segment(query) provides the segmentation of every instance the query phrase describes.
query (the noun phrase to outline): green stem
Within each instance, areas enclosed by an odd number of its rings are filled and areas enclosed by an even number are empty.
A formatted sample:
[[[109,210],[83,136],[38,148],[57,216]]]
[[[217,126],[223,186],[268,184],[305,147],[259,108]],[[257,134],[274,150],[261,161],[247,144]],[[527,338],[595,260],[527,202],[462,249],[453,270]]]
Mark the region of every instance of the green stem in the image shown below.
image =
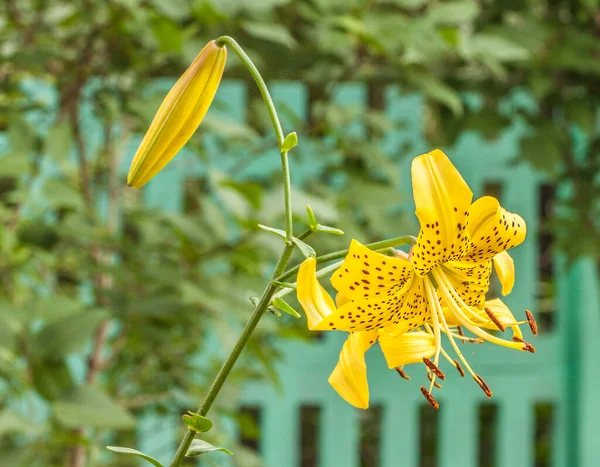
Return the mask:
[[[274,104],[267,87],[260,73],[250,58],[236,41],[229,36],[221,36],[215,40],[217,45],[221,47],[225,45],[229,46],[241,60],[256,83],[267,109],[277,137],[279,148],[283,144],[284,138],[283,132]]]
[[[197,413],[203,416],[207,414],[240,355],[270,303],[277,288],[269,282],[255,310],[227,359],[222,365]],[[188,430],[180,444],[173,459],[170,464],[170,467],[176,467],[180,466],[195,436],[195,431]],[[284,270],[294,248],[294,244],[288,244],[285,248],[274,272],[272,276],[274,278]]]
[[[365,245],[369,248],[376,251],[379,250],[384,250],[388,248],[408,244],[414,245],[416,243],[416,239],[414,236],[406,235],[405,236],[397,237],[390,239],[372,243]],[[350,249],[344,249],[324,255],[316,257],[316,263],[319,264],[331,261],[345,257],[348,253]],[[297,265],[275,279],[276,281],[283,282],[296,274],[299,269],[300,265]]]
[[[261,94],[268,111],[277,139],[279,148],[281,148],[285,138],[279,118],[274,104],[265,82],[253,62],[237,42],[229,36],[222,36],[216,39],[216,44],[221,47],[227,45],[233,50],[243,63],[254,80]],[[281,151],[281,157],[284,186],[284,193],[286,220],[286,237],[291,241],[293,234],[293,222],[291,196],[291,182],[287,151]]]

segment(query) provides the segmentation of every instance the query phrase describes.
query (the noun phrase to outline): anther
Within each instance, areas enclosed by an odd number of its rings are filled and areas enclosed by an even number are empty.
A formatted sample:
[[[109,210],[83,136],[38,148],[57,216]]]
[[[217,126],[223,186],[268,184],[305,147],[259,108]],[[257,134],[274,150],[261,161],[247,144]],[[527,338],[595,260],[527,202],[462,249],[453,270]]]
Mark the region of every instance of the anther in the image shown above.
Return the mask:
[[[538,329],[537,324],[534,318],[532,313],[528,310],[525,310],[525,312],[527,319],[528,324],[533,334],[536,335],[538,334]]]
[[[454,362],[455,366],[459,373],[460,373],[461,377],[464,377],[465,375],[465,373],[460,364],[457,360],[454,360]]]
[[[498,328],[501,332],[505,332],[506,328],[504,326],[492,312],[488,307],[484,307],[484,310],[490,319]]]
[[[396,367],[395,369],[400,376],[404,379],[408,380],[412,379],[407,375],[406,375],[401,367]]]
[[[444,374],[432,361],[427,358],[423,358],[423,361],[428,368],[439,378],[442,380],[446,379]]]
[[[534,347],[522,339],[516,336],[513,336],[512,340],[515,342],[518,342],[523,344],[523,349],[521,350],[527,351],[531,353],[535,353],[536,351],[535,347]]]
[[[424,386],[421,386],[420,389],[422,393],[427,400],[434,409],[439,409],[439,404],[432,395]]]
[[[437,382],[435,381],[431,381],[433,380],[433,376],[432,378],[431,373],[428,372],[427,375],[428,380],[433,383],[436,388],[440,389],[443,387]]]
[[[457,329],[458,333],[460,336],[464,336],[464,334],[461,326],[459,326],[461,325],[457,326]],[[465,339],[462,339],[462,342],[465,343]]]
[[[492,392],[490,388],[481,377],[477,374],[475,374],[473,378],[481,388],[488,398],[492,398]]]

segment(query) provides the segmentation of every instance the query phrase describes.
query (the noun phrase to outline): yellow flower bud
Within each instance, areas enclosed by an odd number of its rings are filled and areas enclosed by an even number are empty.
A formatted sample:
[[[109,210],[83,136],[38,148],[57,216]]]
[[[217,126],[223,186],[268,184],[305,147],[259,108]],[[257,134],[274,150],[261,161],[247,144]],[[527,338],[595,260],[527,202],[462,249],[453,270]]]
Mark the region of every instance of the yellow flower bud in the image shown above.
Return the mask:
[[[218,46],[214,40],[208,43],[197,56],[190,66],[175,84],[164,99],[155,116],[134,157],[127,179],[128,185],[139,188],[145,184],[167,165],[170,160],[175,156],[191,137],[200,124],[212,102],[222,77],[227,55],[226,48]]]

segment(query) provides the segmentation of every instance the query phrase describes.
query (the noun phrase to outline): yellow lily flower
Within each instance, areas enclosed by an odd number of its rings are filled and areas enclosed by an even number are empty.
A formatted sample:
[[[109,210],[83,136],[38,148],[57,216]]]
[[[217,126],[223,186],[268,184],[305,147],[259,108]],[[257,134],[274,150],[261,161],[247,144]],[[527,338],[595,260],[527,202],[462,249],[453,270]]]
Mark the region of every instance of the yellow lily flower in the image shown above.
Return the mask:
[[[431,383],[429,389],[422,388],[422,392],[435,408],[437,403],[431,394],[437,378],[444,379],[439,366],[440,354],[463,374],[461,362],[488,396],[492,394],[486,383],[472,370],[457,345],[457,341],[485,341],[514,349],[533,352],[534,348],[523,340],[519,325],[527,323],[534,329],[533,318],[529,312],[525,321],[517,322],[508,308],[499,300],[485,302],[492,266],[496,268],[503,287],[503,293],[508,293],[514,284],[514,265],[506,250],[520,244],[525,239],[526,227],[522,218],[503,209],[495,198],[485,196],[472,203],[472,193],[462,177],[443,152],[438,150],[417,157],[412,163],[412,175],[416,212],[421,225],[420,233],[409,258],[391,257],[375,252],[354,240],[344,261],[331,277],[332,286],[346,299],[337,306],[316,279],[316,260],[309,258],[303,263],[298,274],[297,291],[299,301],[307,314],[309,328],[313,330],[343,330],[351,333],[349,339],[356,340],[353,335],[376,332],[390,369],[421,360],[426,364]],[[347,378],[341,383],[344,369],[351,366],[339,360],[334,388],[349,402],[360,407],[365,407],[366,370]],[[367,347],[353,344],[344,356],[345,360],[351,356],[362,365]],[[512,327],[513,340],[505,340],[486,332],[485,328],[504,331],[506,327]],[[452,360],[442,347],[441,334],[446,335],[459,360]],[[349,386],[361,396],[360,405],[354,404],[358,398],[349,395]],[[468,339],[462,335],[463,326],[477,337]]]
[[[139,188],[145,184],[167,165],[188,141],[199,126],[212,102],[222,77],[227,55],[226,48],[218,46],[214,40],[208,43],[197,56],[190,66],[175,84],[164,99],[155,116],[135,155],[131,165],[127,180],[128,185]]]

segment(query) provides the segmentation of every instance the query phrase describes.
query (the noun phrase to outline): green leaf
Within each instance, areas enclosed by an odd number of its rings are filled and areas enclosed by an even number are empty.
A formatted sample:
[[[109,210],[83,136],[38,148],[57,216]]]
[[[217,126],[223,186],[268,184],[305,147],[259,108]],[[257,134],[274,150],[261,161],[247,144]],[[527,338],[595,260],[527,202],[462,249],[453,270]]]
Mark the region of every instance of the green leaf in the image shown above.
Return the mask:
[[[113,401],[101,390],[92,386],[85,385],[76,388],[59,401],[53,403],[52,408],[54,415],[58,422],[68,428],[85,427],[90,427],[112,429],[126,429],[135,427],[135,418],[128,412]]]
[[[242,24],[242,28],[251,36],[260,39],[279,44],[291,49],[296,46],[296,40],[293,38],[288,29],[283,26],[276,23],[265,23],[251,22],[247,21]]]
[[[157,467],[163,467],[163,465],[157,460],[152,457],[137,450],[125,447],[107,446],[107,449],[114,452],[124,454],[136,456],[148,461],[150,463]]]
[[[187,457],[192,457],[200,455],[208,452],[219,451],[223,452],[230,455],[234,454],[230,451],[221,447],[216,447],[207,442],[203,440],[198,439],[194,439],[191,445],[186,454]]]
[[[462,1],[452,1],[436,2],[429,10],[428,17],[437,23],[448,24],[461,24],[468,23],[475,19],[479,12],[479,6],[475,0],[464,0]]]
[[[292,240],[300,250],[305,257],[312,257],[316,256],[316,253],[314,249],[309,245],[295,237]]]
[[[323,232],[339,236],[344,235],[344,231],[343,231],[339,229],[327,226],[321,225],[320,224],[316,227],[316,231],[321,232]]]
[[[60,180],[47,180],[44,185],[43,190],[44,199],[53,207],[57,208],[64,207],[66,208],[81,209],[85,206],[80,192],[74,187]]]
[[[318,226],[319,225],[317,221],[314,213],[310,205],[306,206],[307,211],[307,215],[309,226],[311,230],[315,230]]]
[[[31,434],[40,431],[41,427],[35,422],[19,414],[6,409],[0,413],[0,435],[11,433],[27,433]]]
[[[473,51],[479,55],[493,58],[500,62],[505,62],[520,61],[528,59],[530,55],[529,51],[521,45],[517,44],[506,38],[491,34],[482,33],[474,35],[470,40],[469,44]]]
[[[258,224],[258,227],[262,230],[272,233],[273,233],[287,241],[287,236],[286,232],[280,229],[278,229],[262,225],[263,224]]]
[[[296,289],[296,287],[294,284],[285,282],[281,282],[276,280],[269,280],[270,283],[279,287],[285,288]]]
[[[300,318],[301,316],[294,308],[289,305],[286,301],[279,297],[276,297],[273,301],[273,306],[282,311],[296,318]]]
[[[298,138],[296,132],[292,132],[286,136],[281,146],[281,152],[288,152],[298,144]]]
[[[451,110],[456,115],[462,115],[463,111],[463,105],[461,100],[456,91],[434,76],[426,73],[417,72],[413,72],[407,75],[407,79],[414,86],[421,89],[428,97],[443,104]]]
[[[71,129],[67,120],[57,122],[49,131],[45,140],[45,152],[49,158],[55,161],[61,161],[66,159],[70,152],[72,144],[72,134]]]
[[[189,429],[199,433],[207,432],[211,429],[213,425],[211,421],[207,418],[196,413],[189,411],[189,415],[185,414],[182,417],[184,423]]]
[[[74,315],[67,316],[53,322],[46,326],[37,334],[33,337],[32,350],[35,355],[50,359],[59,359],[71,353],[78,351],[87,343],[98,326],[101,322],[110,316],[105,310],[92,309],[83,311]]]
[[[5,176],[9,177],[22,175],[27,173],[30,169],[30,163],[28,155],[19,153],[10,153],[0,157],[0,176]]]

